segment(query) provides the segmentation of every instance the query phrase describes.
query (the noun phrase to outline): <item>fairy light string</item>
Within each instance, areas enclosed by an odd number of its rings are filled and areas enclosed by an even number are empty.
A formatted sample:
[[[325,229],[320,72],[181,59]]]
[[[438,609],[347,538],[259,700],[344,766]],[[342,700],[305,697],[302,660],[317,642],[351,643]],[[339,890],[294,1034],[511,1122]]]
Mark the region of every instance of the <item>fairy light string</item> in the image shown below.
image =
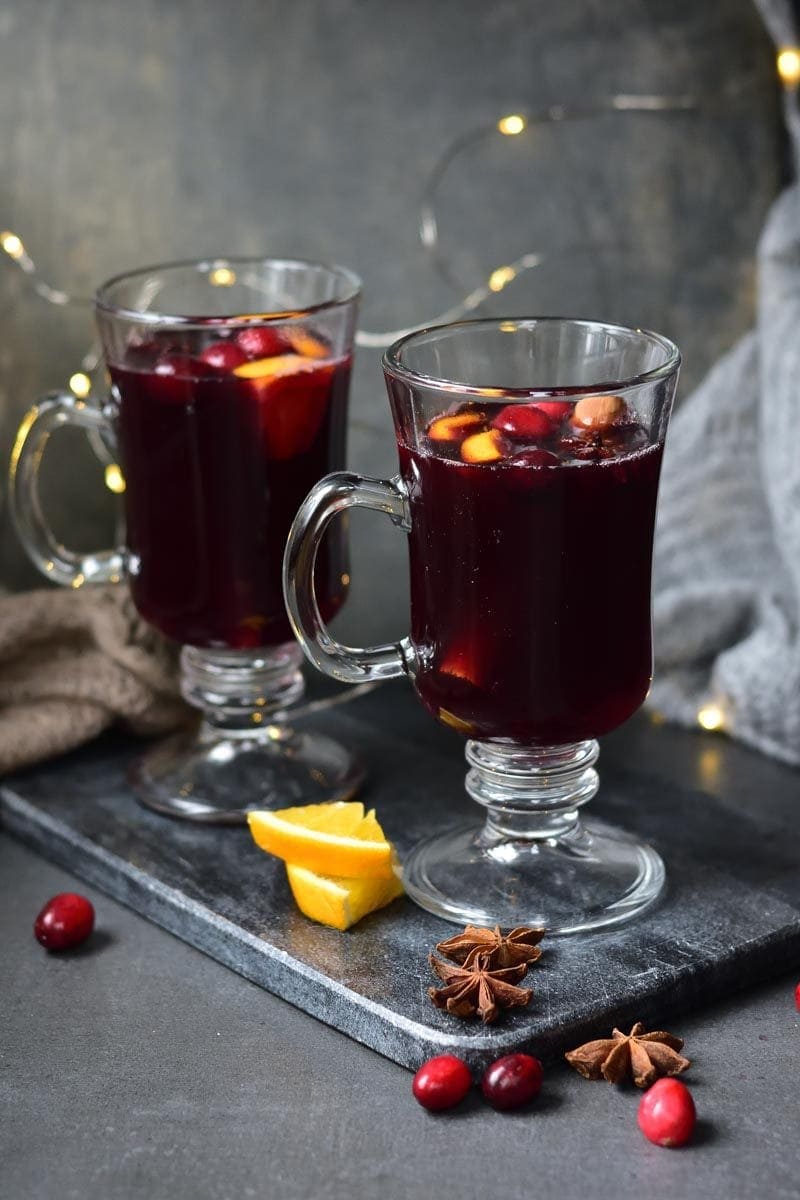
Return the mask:
[[[436,202],[438,189],[454,161],[464,152],[495,136],[514,138],[538,126],[595,117],[610,113],[689,114],[712,107],[741,92],[740,81],[733,80],[713,98],[696,95],[643,95],[617,94],[589,105],[556,105],[533,111],[508,113],[493,121],[466,131],[451,141],[430,171],[423,190],[418,231],[420,242],[441,278],[461,296],[451,307],[430,316],[423,324],[440,324],[468,317],[525,273],[540,267],[547,257],[543,251],[528,250],[510,262],[492,267],[481,284],[467,291],[457,276],[449,257],[442,251]],[[0,250],[12,264],[26,276],[34,293],[47,303],[59,307],[74,306],[91,307],[92,298],[73,294],[51,284],[43,277],[20,235],[11,230],[0,231]],[[90,399],[95,391],[95,379],[102,361],[99,345],[92,342],[68,380],[69,390],[79,399]],[[783,46],[776,52],[776,72],[788,100],[800,92],[800,46]],[[412,326],[382,331],[359,330],[355,338],[358,346],[381,350],[421,325],[419,321]],[[105,467],[105,483],[109,490],[119,495],[125,488],[123,474],[100,439],[92,438],[93,449]],[[723,705],[714,701],[701,706],[697,714],[698,726],[708,731],[724,731],[727,719]],[[236,277],[225,265],[215,265],[208,277],[214,286],[231,286]],[[659,715],[653,712],[650,719],[657,720]]]

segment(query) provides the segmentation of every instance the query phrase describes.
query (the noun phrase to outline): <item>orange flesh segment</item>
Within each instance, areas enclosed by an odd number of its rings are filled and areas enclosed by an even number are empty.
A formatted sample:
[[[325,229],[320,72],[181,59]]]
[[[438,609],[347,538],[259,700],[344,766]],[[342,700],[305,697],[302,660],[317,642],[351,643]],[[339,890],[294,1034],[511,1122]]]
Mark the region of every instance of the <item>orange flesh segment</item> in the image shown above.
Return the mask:
[[[294,350],[303,357],[320,360],[329,357],[329,348],[320,340],[303,329],[290,329],[285,332]]]
[[[483,463],[496,461],[502,458],[502,440],[497,430],[491,430],[487,432],[475,434],[466,438],[461,446],[461,456],[463,461],[473,463]]]
[[[350,878],[390,879],[394,876],[392,848],[385,838],[372,810],[365,815],[362,804],[341,802],[327,805],[313,805],[276,811],[251,811],[248,815],[248,824],[254,840],[260,848],[288,862],[322,875],[344,876]]]
[[[428,436],[435,441],[456,441],[468,430],[482,424],[485,418],[481,415],[476,413],[462,413],[449,416],[443,416],[434,420],[428,430]]]
[[[240,378],[251,379],[265,379],[293,374],[299,371],[309,369],[310,365],[305,357],[299,354],[291,354],[287,353],[267,358],[260,359],[243,363],[234,368],[234,374]]]
[[[324,876],[287,862],[286,868],[288,880],[297,906],[304,915],[311,919],[340,930],[346,930],[365,916],[388,904],[403,893],[402,880],[396,875],[389,879],[351,879],[340,877]]]

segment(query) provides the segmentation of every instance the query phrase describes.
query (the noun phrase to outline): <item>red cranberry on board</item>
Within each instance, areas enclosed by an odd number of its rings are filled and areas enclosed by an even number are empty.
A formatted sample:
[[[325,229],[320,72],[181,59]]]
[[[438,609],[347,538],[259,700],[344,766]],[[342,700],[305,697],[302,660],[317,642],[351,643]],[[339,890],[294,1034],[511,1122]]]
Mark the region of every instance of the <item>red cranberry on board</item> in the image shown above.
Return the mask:
[[[566,401],[537,401],[533,406],[544,412],[555,425],[559,424],[571,415],[574,407],[573,403]]]
[[[60,951],[80,945],[91,935],[94,925],[95,916],[94,909],[90,901],[81,895],[73,893],[61,893],[51,898],[45,905],[37,916],[34,926],[35,938],[48,950]]]
[[[247,361],[248,357],[244,349],[234,341],[221,341],[210,344],[201,354],[200,358],[204,363],[214,368],[225,371],[232,371],[238,366]]]
[[[460,1103],[467,1094],[472,1084],[472,1078],[468,1066],[460,1059],[452,1055],[442,1055],[430,1059],[421,1066],[415,1075],[412,1085],[412,1092],[415,1098],[422,1106],[431,1111],[439,1111],[448,1109]]]
[[[254,360],[271,357],[286,353],[291,348],[280,330],[269,326],[254,326],[242,329],[236,334],[235,342],[245,353],[248,358]]]
[[[484,1074],[481,1085],[484,1096],[493,1107],[501,1111],[516,1109],[529,1101],[539,1094],[543,1079],[543,1070],[541,1062],[535,1057],[521,1053],[514,1053],[500,1058],[490,1065]]]
[[[541,408],[533,404],[521,404],[519,405],[509,405],[503,408],[492,421],[493,427],[514,439],[531,440],[539,440],[547,438],[553,433],[554,423]]]
[[[639,1105],[637,1121],[642,1134],[654,1144],[666,1147],[680,1147],[690,1140],[696,1124],[696,1112],[692,1095],[684,1083],[674,1078],[663,1078],[656,1081],[643,1096]]]

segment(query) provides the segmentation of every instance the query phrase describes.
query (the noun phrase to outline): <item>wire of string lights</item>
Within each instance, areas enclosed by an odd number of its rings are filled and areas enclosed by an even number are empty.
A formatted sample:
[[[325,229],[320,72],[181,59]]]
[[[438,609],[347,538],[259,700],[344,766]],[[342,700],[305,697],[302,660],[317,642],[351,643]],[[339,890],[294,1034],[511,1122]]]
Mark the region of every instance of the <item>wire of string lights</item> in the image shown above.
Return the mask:
[[[439,232],[441,223],[436,210],[437,191],[447,171],[464,151],[491,137],[514,137],[535,126],[590,118],[612,112],[652,114],[691,113],[728,99],[742,89],[734,79],[715,98],[696,95],[643,95],[617,94],[590,104],[574,105],[555,105],[528,112],[511,113],[460,134],[449,143],[434,165],[424,185],[419,218],[420,242],[443,279],[461,295],[461,299],[445,310],[432,315],[424,324],[441,324],[468,316],[523,273],[541,265],[547,257],[543,251],[530,249],[508,263],[494,266],[480,285],[464,293],[463,284],[457,279],[447,256],[442,252]],[[0,249],[11,262],[28,277],[33,291],[46,302],[58,306],[90,306],[91,298],[70,293],[49,283],[41,274],[22,238],[11,230],[0,231]],[[89,397],[93,390],[93,375],[100,366],[100,349],[94,342],[80,359],[80,368],[69,377],[69,387],[80,398]],[[800,47],[786,46],[777,51],[776,67],[779,79],[788,92],[800,88]],[[383,348],[421,324],[413,326],[383,331],[358,330],[357,345],[367,348]],[[212,280],[222,286],[230,282],[224,269],[217,268],[211,272]]]

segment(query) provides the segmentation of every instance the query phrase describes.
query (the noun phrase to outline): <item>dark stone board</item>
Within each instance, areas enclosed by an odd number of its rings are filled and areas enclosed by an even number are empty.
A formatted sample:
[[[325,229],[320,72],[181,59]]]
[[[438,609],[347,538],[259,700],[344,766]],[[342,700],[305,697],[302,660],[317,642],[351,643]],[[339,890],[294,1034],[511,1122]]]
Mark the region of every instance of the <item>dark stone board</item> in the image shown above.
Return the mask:
[[[527,977],[535,989],[530,1008],[507,1014],[494,1026],[463,1022],[432,1008],[425,991],[432,982],[426,953],[454,928],[403,899],[343,934],[309,922],[293,906],[281,864],[257,850],[245,829],[202,827],[169,820],[141,809],[125,783],[125,767],[141,745],[109,737],[85,750],[7,780],[0,790],[2,826],[57,862],[242,975],[397,1062],[413,1068],[432,1054],[451,1051],[477,1065],[522,1046],[547,1059],[586,1038],[638,1019],[662,1024],[666,1016],[784,970],[800,958],[800,847],[791,827],[791,806],[746,806],[677,785],[644,772],[612,752],[594,810],[653,841],[666,859],[670,881],[664,900],[642,919],[611,932],[544,941],[546,952]],[[401,854],[420,837],[463,819],[468,811],[458,739],[429,721],[406,685],[392,683],[313,717],[316,723],[362,750],[371,776],[363,798],[374,806]],[[647,734],[657,746],[658,729]]]

